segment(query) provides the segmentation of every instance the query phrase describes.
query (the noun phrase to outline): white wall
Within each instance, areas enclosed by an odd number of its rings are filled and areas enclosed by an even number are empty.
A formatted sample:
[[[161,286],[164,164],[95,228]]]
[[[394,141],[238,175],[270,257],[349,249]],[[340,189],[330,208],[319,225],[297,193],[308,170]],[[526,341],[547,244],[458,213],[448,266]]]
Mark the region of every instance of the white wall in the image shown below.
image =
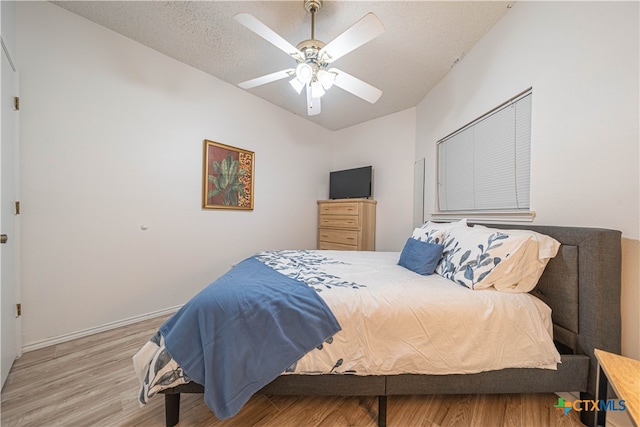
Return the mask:
[[[179,305],[240,260],[261,249],[316,247],[317,199],[326,197],[330,159],[330,132],[225,83],[46,2],[18,2],[18,46],[21,77],[22,193],[23,222],[22,283],[25,346],[35,346],[49,339]],[[203,139],[209,139],[255,152],[255,210],[249,211],[201,210]]]
[[[640,274],[638,254],[639,223],[640,217],[639,202],[639,2],[516,2],[511,10],[417,106],[416,158],[426,157],[425,213],[429,216],[435,210],[436,141],[525,89],[533,86],[531,204],[536,213],[535,223],[612,228],[623,232],[623,332],[622,353],[640,360]]]
[[[374,171],[373,198],[377,201],[376,212],[376,251],[401,251],[406,239],[412,234],[413,214],[411,208],[413,201],[413,176],[415,133],[415,108],[409,109],[335,132],[333,136],[333,170],[337,170],[372,165]]]

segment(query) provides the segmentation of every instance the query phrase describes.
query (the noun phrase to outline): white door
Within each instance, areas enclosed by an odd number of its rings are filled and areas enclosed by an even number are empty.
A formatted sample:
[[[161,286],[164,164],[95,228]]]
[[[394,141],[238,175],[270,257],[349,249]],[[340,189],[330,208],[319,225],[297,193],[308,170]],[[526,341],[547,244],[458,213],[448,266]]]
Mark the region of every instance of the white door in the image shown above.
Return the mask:
[[[19,253],[19,226],[16,213],[17,185],[18,146],[17,142],[18,126],[18,112],[15,108],[14,99],[17,95],[17,73],[4,45],[2,51],[0,105],[1,124],[0,149],[0,232],[3,242],[5,237],[7,242],[0,244],[0,311],[1,325],[0,360],[1,382],[0,386],[4,384],[14,360],[19,356],[21,346],[17,310],[17,306],[19,294],[18,281],[19,271],[18,267]]]

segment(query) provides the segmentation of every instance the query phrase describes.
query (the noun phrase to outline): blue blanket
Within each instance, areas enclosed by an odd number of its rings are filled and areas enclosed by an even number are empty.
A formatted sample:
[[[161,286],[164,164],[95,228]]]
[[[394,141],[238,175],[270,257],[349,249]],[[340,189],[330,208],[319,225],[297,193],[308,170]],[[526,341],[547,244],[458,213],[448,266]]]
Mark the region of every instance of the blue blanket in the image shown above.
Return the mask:
[[[237,265],[194,297],[160,328],[168,351],[179,364],[190,379],[205,386],[204,400],[220,420],[235,415],[254,393],[273,380],[304,355],[340,330],[340,326],[328,307],[315,290],[304,283],[282,275],[254,258],[250,258]]]

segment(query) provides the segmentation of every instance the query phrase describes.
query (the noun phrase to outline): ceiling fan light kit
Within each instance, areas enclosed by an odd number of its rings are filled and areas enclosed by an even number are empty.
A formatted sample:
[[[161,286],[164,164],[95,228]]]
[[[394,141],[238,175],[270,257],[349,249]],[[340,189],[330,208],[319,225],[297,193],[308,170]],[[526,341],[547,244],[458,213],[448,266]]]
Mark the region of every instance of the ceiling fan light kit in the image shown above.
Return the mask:
[[[382,91],[357,78],[335,68],[328,67],[334,61],[378,36],[384,32],[384,26],[374,13],[369,13],[337,37],[331,43],[326,44],[319,40],[315,39],[315,14],[322,6],[321,0],[304,0],[304,7],[311,15],[311,38],[301,42],[295,47],[256,18],[247,13],[236,14],[235,19],[250,30],[262,37],[296,60],[297,64],[295,69],[291,68],[276,72],[240,83],[239,86],[244,89],[249,89],[278,80],[293,76],[289,82],[299,95],[306,86],[307,110],[308,115],[315,115],[321,112],[320,98],[334,85],[371,103],[375,103],[382,96]]]

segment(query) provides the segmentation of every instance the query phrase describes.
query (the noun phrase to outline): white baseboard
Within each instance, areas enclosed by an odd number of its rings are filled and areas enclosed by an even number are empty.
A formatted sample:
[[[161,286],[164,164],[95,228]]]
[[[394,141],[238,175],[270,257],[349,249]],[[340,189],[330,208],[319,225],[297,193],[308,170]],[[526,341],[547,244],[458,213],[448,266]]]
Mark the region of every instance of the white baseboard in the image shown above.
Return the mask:
[[[616,412],[608,411],[606,417],[606,427],[634,427],[634,424],[631,419],[629,415],[626,411],[622,412]]]
[[[107,324],[70,333],[23,345],[22,349],[23,353],[55,345],[72,340],[88,336],[146,320],[174,313],[183,306],[180,305],[136,316]]]
[[[560,397],[568,401],[580,400],[580,392],[556,392],[555,394]]]

